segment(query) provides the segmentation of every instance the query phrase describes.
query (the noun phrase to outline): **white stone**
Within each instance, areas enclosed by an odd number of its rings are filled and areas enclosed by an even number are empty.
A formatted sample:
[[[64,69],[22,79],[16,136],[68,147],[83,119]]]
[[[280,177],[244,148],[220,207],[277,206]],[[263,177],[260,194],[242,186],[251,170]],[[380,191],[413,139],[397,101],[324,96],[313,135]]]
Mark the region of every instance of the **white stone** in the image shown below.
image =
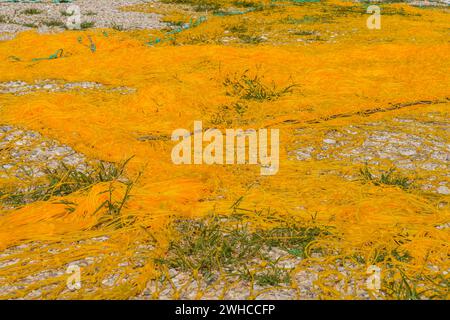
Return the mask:
[[[439,186],[441,187],[437,188],[437,191],[439,194],[448,195],[450,194],[450,189],[448,187],[444,186]]]

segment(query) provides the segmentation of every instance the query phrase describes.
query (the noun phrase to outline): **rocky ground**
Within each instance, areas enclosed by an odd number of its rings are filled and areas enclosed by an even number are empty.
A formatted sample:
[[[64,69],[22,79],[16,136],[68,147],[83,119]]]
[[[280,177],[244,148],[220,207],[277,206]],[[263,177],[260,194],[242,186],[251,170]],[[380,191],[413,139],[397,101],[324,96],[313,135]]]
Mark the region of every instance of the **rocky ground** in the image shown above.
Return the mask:
[[[450,194],[450,144],[446,138],[450,133],[450,125],[447,114],[435,113],[429,113],[420,119],[405,116],[393,118],[387,121],[379,122],[369,122],[361,124],[331,128],[324,132],[319,133],[321,140],[318,145],[311,143],[311,137],[317,137],[318,133],[315,129],[309,128],[297,130],[298,139],[296,152],[291,153],[298,161],[319,160],[334,160],[364,164],[372,167],[395,168],[409,176],[413,175],[418,169],[425,174],[415,180],[422,190],[434,192],[445,195]]]
[[[154,0],[98,0],[94,1],[88,0],[76,0],[69,3],[54,3],[51,1],[44,1],[37,3],[20,3],[0,2],[0,39],[6,40],[12,38],[19,32],[34,29],[41,33],[58,32],[65,30],[70,14],[67,13],[67,9],[72,5],[79,5],[81,16],[81,28],[113,28],[121,30],[140,29],[152,29],[164,27],[164,24],[160,22],[157,14],[133,12],[126,12],[119,9],[122,7],[151,2]]]

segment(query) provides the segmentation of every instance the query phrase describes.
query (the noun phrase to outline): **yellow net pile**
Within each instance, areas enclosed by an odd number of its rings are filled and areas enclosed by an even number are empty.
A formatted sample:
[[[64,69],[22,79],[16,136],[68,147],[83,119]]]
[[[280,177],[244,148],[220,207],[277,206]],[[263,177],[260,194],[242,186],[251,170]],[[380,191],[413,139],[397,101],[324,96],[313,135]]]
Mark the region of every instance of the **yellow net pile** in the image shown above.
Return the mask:
[[[66,83],[96,83],[93,87],[62,90],[36,90],[23,94],[5,93],[0,95],[0,298],[136,298],[149,290],[151,298],[222,298],[240,290],[244,298],[266,297],[271,291],[284,290],[292,298],[448,298],[449,264],[449,169],[450,45],[448,41],[449,9],[422,9],[400,4],[384,5],[381,30],[367,30],[365,8],[362,4],[335,2],[279,2],[257,3],[256,10],[228,15],[236,9],[220,1],[215,11],[197,11],[168,3],[156,8],[142,6],[125,9],[152,12],[172,12],[172,19],[191,26],[179,32],[98,30],[65,32],[49,35],[26,32],[0,45],[0,82],[20,81],[29,84],[51,81]],[[286,250],[279,259],[291,265],[282,269],[290,278],[283,283],[264,285],[260,274],[269,272],[274,264],[261,258],[247,263],[246,277],[237,277],[226,270],[215,270],[219,276],[205,282],[201,268],[187,262],[181,270],[164,263],[173,256],[171,249],[186,236],[178,226],[186,221],[223,221],[224,238],[228,227],[244,224],[250,233],[289,245],[290,233],[269,237],[271,229],[319,230],[301,252]],[[175,142],[169,141],[172,131],[181,127],[192,131],[195,120],[202,120],[205,128],[280,128],[280,171],[274,176],[261,176],[258,165],[173,165],[170,155]],[[81,266],[81,289],[68,290],[66,267],[74,263]],[[365,284],[371,265],[381,269],[381,291],[369,291]],[[229,84],[244,85],[250,81],[264,92],[263,97],[247,96],[231,90]],[[408,139],[415,150],[399,159],[396,154]],[[87,39],[88,34],[97,47],[95,53],[79,43],[78,38]],[[173,281],[175,271],[187,277],[181,286]],[[36,60],[53,54],[63,48],[55,59]],[[305,280],[312,282],[305,293]],[[417,156],[411,167],[408,158]],[[378,135],[387,137],[380,145]]]

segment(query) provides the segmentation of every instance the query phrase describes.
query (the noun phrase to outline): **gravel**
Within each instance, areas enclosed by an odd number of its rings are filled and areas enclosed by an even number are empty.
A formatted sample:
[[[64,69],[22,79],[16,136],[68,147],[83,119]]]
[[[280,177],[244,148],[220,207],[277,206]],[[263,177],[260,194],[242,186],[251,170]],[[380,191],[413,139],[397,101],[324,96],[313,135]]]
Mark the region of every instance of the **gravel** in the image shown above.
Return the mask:
[[[53,140],[45,138],[37,132],[25,130],[16,127],[5,125],[0,125],[0,178],[4,179],[13,177],[24,178],[38,178],[46,175],[45,168],[55,169],[58,168],[61,162],[68,166],[74,167],[81,171],[87,170],[86,160],[85,156],[75,151],[70,147]]]

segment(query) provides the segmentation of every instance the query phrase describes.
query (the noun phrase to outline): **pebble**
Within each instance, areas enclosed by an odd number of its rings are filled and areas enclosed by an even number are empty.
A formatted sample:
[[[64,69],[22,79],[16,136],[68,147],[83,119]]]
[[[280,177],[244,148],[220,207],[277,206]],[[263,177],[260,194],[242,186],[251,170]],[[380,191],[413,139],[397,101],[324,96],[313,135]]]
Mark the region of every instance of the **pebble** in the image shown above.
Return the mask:
[[[441,186],[437,188],[437,191],[439,194],[448,195],[450,194],[450,189],[448,187],[444,186]]]

